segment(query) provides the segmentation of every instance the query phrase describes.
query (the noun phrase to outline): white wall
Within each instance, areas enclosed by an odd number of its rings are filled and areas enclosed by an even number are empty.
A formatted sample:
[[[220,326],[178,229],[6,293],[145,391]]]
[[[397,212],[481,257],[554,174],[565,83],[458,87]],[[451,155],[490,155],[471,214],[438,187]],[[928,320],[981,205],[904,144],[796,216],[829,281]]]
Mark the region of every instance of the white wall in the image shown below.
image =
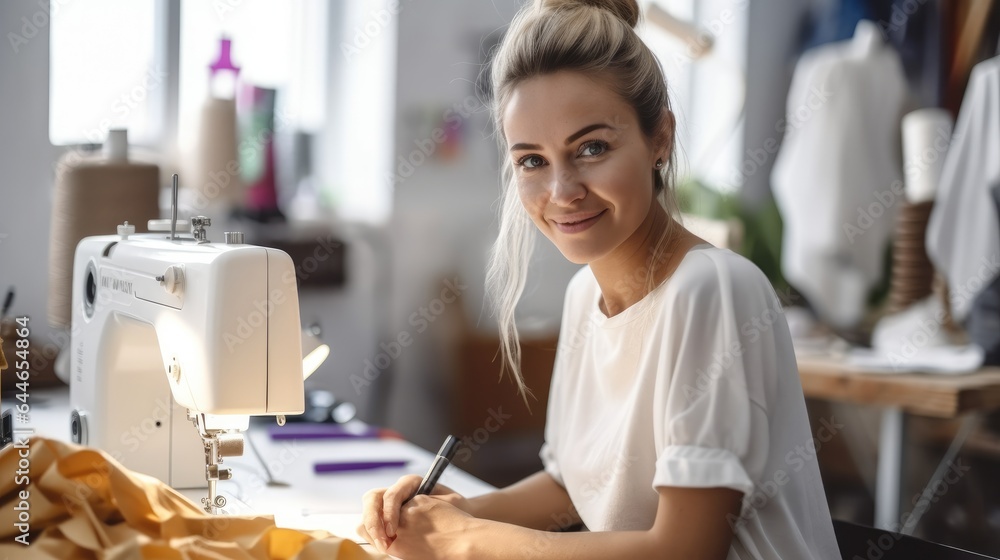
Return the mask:
[[[797,56],[795,52],[799,38],[799,27],[809,7],[809,3],[796,0],[754,0],[749,3],[748,35],[746,48],[747,68],[747,108],[744,143],[741,159],[753,173],[747,173],[742,194],[743,200],[752,206],[759,204],[770,196],[770,176],[776,154],[769,154],[765,161],[759,165],[747,151],[754,150],[760,151],[772,138],[780,143],[784,135],[774,127],[785,115],[787,94]]]
[[[11,314],[29,316],[33,340],[48,341],[53,333],[46,320],[49,220],[55,161],[62,149],[51,146],[48,135],[49,37],[48,13],[40,8],[37,1],[13,0],[0,3],[0,30],[4,39],[0,48],[0,172],[0,293],[6,293],[8,286],[15,286],[16,298]],[[10,37],[12,33],[25,38],[26,44],[11,45]],[[23,18],[36,21],[45,25],[26,24]]]

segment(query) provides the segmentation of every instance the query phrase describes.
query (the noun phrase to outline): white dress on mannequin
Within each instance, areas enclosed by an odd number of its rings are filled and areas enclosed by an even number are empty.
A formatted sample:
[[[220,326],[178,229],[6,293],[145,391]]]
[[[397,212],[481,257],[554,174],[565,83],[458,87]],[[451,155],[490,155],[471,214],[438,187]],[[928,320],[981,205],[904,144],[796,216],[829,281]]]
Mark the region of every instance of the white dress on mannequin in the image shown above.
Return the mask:
[[[804,54],[796,67],[788,98],[786,133],[771,176],[773,192],[784,221],[782,267],[785,277],[807,298],[822,320],[839,327],[851,327],[861,320],[868,292],[882,277],[884,253],[898,207],[904,202],[899,147],[899,127],[907,87],[898,54],[883,42],[877,26],[869,21],[860,21],[852,40],[818,47]]]

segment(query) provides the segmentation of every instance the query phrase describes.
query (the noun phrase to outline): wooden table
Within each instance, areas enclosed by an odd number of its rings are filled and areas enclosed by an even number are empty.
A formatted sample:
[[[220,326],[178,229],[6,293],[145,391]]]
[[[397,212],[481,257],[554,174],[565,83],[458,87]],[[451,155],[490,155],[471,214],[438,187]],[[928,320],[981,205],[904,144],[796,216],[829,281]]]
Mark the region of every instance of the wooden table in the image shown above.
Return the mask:
[[[923,511],[907,512],[907,519],[900,519],[903,445],[905,434],[905,414],[949,419],[968,416],[924,491],[925,495],[946,472],[949,465],[982,414],[1000,408],[1000,367],[985,367],[976,372],[962,375],[947,375],[917,372],[895,373],[874,373],[850,367],[837,357],[811,357],[799,356],[797,360],[803,391],[806,397],[834,401],[877,406],[883,408],[879,441],[876,495],[875,525],[880,528],[908,532],[912,530]]]
[[[960,375],[946,375],[922,373],[871,373],[851,368],[834,358],[799,357],[798,362],[803,391],[807,397],[835,401],[899,408],[910,414],[941,418],[955,418],[967,412],[1000,409],[1000,367],[986,367],[975,373]]]

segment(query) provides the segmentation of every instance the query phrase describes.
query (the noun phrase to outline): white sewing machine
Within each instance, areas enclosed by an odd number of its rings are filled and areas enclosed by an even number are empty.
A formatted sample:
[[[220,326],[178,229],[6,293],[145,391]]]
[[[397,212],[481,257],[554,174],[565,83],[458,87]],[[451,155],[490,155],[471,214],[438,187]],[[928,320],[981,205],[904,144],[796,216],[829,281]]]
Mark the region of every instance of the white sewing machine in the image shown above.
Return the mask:
[[[225,498],[216,492],[216,481],[231,478],[231,470],[219,467],[223,457],[243,454],[242,432],[248,428],[250,415],[272,415],[283,425],[285,416],[304,412],[304,398],[301,332],[295,270],[290,256],[279,250],[243,244],[242,234],[226,232],[226,243],[209,243],[204,228],[211,223],[204,216],[191,219],[192,236],[181,238],[172,233],[134,234],[134,226],[123,224],[116,235],[88,237],[81,241],[75,251],[71,343],[71,434],[75,442],[105,450],[130,469],[154,476],[175,488],[209,487],[205,508],[213,513],[225,505]]]

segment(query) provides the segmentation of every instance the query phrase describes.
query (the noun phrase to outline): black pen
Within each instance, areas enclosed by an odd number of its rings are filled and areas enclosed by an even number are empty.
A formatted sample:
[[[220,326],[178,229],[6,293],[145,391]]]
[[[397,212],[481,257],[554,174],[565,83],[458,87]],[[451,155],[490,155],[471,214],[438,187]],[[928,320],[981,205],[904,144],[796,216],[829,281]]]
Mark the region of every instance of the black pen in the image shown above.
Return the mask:
[[[412,496],[405,501],[404,504],[412,499],[417,495],[427,495],[431,494],[439,479],[453,458],[460,444],[459,440],[450,434],[444,442],[436,457],[430,468],[423,478],[419,486]]]

